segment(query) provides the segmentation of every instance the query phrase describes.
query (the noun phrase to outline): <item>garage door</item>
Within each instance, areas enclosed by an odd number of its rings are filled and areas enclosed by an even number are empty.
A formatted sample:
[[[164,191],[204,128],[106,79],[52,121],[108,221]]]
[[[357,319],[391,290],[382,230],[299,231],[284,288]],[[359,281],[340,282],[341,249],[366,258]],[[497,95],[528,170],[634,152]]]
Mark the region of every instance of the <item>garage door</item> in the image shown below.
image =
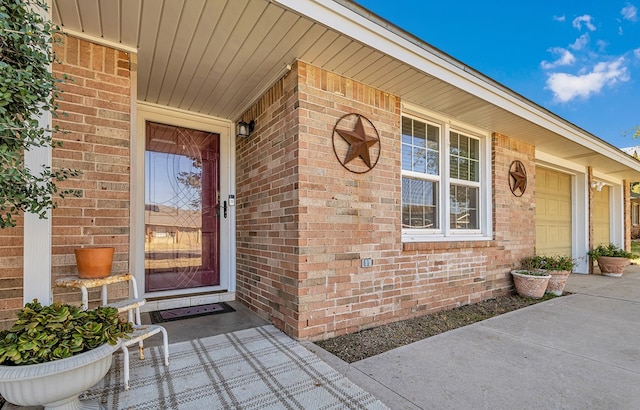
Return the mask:
[[[536,253],[540,255],[562,255],[571,256],[572,245],[571,212],[571,175],[552,170],[536,167],[536,192],[535,196],[536,204]]]
[[[594,225],[593,237],[594,247],[602,244],[606,245],[610,243],[610,218],[609,195],[609,186],[604,186],[601,191],[594,190],[593,195],[593,227]]]

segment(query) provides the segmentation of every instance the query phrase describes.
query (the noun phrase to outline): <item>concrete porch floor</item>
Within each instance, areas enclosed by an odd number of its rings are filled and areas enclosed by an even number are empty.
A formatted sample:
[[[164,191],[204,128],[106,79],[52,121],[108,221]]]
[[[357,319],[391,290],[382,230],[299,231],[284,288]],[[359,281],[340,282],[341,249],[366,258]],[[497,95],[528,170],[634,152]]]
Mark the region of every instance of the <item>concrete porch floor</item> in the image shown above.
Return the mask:
[[[169,344],[234,332],[240,330],[262,326],[270,323],[261,318],[255,313],[237,301],[229,301],[228,304],[236,310],[235,312],[209,315],[186,319],[157,323],[166,329],[168,334]],[[162,346],[162,336],[158,334],[147,339],[143,342],[145,347]],[[141,317],[143,324],[151,324],[149,312],[142,312]]]

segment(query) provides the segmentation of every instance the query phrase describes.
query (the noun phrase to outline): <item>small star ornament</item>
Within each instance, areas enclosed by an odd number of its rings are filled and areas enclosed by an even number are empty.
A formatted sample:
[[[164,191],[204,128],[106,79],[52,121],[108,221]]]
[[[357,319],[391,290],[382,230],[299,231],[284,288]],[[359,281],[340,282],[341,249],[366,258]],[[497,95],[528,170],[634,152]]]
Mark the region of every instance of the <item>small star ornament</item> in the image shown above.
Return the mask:
[[[523,195],[526,189],[527,183],[527,178],[526,169],[523,163],[518,160],[514,160],[511,164],[509,172],[509,183],[511,191],[517,198]]]
[[[364,117],[358,114],[348,114],[339,119],[334,128],[334,136],[333,145],[336,156],[340,163],[348,170],[355,173],[365,173],[372,169],[377,163],[380,153],[379,145],[380,141],[377,131],[371,122]],[[343,147],[344,143],[340,144],[336,144],[336,134],[342,138],[348,145],[345,153]],[[353,124],[353,116],[357,117],[353,129],[345,124]],[[352,162],[358,158],[363,162],[360,164]],[[362,163],[367,167],[363,170]],[[364,126],[367,121],[367,127]]]

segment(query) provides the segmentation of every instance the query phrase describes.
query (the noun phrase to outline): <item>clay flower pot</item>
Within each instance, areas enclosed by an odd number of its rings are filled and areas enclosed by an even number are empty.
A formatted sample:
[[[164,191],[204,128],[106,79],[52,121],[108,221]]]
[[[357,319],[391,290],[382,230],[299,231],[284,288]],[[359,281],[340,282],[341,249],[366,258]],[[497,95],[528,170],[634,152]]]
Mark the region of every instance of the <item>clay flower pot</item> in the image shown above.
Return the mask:
[[[111,273],[114,251],[114,247],[96,247],[92,248],[80,248],[74,250],[78,269],[78,277],[82,279],[90,279],[101,278],[109,276]]]
[[[618,257],[602,256],[597,259],[598,266],[603,276],[621,277],[625,268],[629,263],[629,259],[622,257]]]
[[[539,272],[523,270],[512,270],[511,273],[513,277],[514,283],[517,293],[521,296],[535,299],[539,299],[543,297],[547,287],[551,275],[543,274]]]
[[[571,271],[567,270],[558,271],[556,270],[551,270],[546,272],[552,277],[549,280],[546,290],[546,293],[550,293],[556,296],[561,296],[563,292],[566,283]]]

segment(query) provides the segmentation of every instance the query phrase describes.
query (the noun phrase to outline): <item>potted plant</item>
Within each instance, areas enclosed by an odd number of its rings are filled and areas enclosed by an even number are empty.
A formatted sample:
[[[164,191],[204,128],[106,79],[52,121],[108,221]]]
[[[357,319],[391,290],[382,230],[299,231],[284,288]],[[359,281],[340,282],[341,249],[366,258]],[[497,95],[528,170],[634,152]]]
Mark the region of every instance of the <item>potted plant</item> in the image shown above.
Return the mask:
[[[57,303],[45,307],[35,300],[19,311],[17,320],[11,329],[0,332],[0,394],[11,403],[22,406],[34,406],[43,405],[47,408],[64,409],[77,409],[88,403],[80,402],[78,395],[95,384],[105,376],[111,365],[112,355],[120,346],[122,338],[126,338],[128,333],[133,331],[132,324],[121,318],[116,308],[104,307],[83,311],[78,307]]]
[[[563,292],[566,282],[575,265],[575,260],[568,256],[556,255],[547,256],[545,255],[536,255],[534,256],[523,259],[522,264],[528,268],[526,269],[533,269],[548,273],[551,277],[546,288],[546,293],[550,293],[556,296],[561,296]]]
[[[511,271],[517,293],[521,296],[535,299],[539,299],[543,297],[549,281],[551,277],[548,273],[537,268],[527,265],[527,260],[525,259],[522,264],[522,269]]]
[[[637,257],[638,256],[623,249],[612,243],[605,245],[599,245],[587,253],[591,261],[596,260],[603,276],[621,277],[625,267],[629,264],[629,260]]]

